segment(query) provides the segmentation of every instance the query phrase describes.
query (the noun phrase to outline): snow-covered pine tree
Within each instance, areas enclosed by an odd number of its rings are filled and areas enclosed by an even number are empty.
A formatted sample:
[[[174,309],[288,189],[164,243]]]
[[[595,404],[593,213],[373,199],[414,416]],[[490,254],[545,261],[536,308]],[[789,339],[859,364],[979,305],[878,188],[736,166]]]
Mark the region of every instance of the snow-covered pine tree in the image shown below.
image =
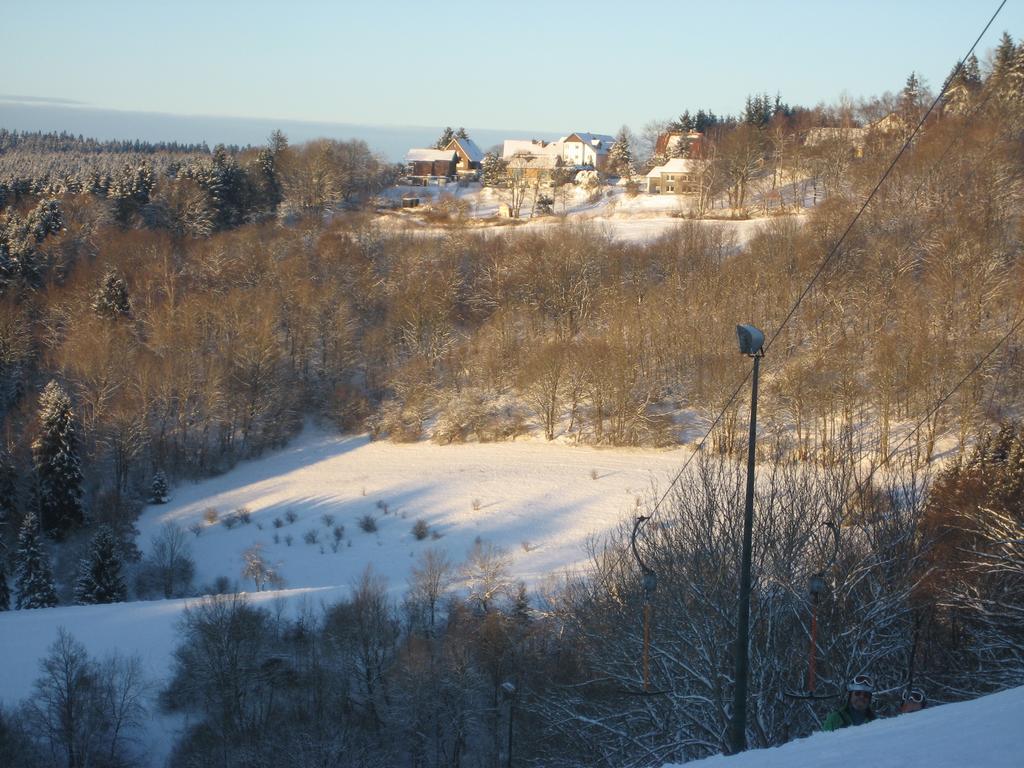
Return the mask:
[[[492,187],[500,186],[506,180],[507,166],[507,162],[495,152],[488,152],[484,157],[481,166],[482,174],[481,179],[483,186]]]
[[[630,146],[631,136],[628,128],[624,125],[617,134],[615,141],[609,151],[609,171],[615,175],[628,177],[632,176],[634,171],[632,153]]]
[[[25,518],[19,532],[16,560],[15,585],[17,593],[15,605],[16,609],[29,609],[51,607],[58,604],[51,567],[40,540],[37,518],[30,512]]]
[[[455,136],[454,130],[448,125],[442,132],[439,138],[435,144],[435,149],[442,150],[448,145]]]
[[[956,66],[948,77],[943,90],[943,106],[946,111],[956,114],[965,114],[970,110],[976,95],[980,90],[982,85],[979,62],[976,56],[972,54],[958,71]]]
[[[116,540],[109,526],[104,525],[99,527],[91,542],[88,557],[81,561],[75,589],[75,599],[78,604],[97,604],[123,602],[127,596],[127,590],[123,574],[123,569]]]
[[[149,502],[153,504],[163,504],[167,502],[169,490],[166,476],[162,470],[157,470],[153,477],[150,493]]]
[[[0,556],[0,611],[5,611],[10,610],[10,589],[7,580],[6,564],[4,556]]]
[[[43,530],[58,539],[83,521],[82,494],[82,474],[79,462],[77,428],[68,395],[56,381],[52,380],[45,388],[40,398],[40,433],[31,446],[36,473],[39,512]]]
[[[99,316],[111,320],[130,317],[131,313],[131,304],[126,283],[118,273],[116,269],[109,268],[104,275],[101,286],[94,296],[92,307]]]

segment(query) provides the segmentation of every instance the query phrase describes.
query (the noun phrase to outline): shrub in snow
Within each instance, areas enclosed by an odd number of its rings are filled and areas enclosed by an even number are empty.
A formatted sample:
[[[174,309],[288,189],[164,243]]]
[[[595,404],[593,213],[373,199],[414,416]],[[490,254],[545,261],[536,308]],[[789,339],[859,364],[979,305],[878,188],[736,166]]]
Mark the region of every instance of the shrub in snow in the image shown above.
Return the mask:
[[[315,529],[309,529],[304,533],[303,537],[306,544],[311,545],[317,544],[319,540],[319,532]]]
[[[294,510],[290,509],[285,512],[285,518],[289,524],[295,523],[298,517],[297,513]]]
[[[219,518],[219,511],[214,507],[208,507],[203,512],[203,518],[206,523],[210,525],[216,524]]]
[[[359,519],[359,526],[364,532],[369,533],[376,532],[378,528],[375,518],[371,514],[367,514]]]
[[[427,538],[429,534],[429,525],[423,520],[419,518],[412,527],[412,533],[416,539],[421,541]]]
[[[291,546],[293,542],[293,538],[291,534],[287,534],[284,539],[286,544],[286,546]]]
[[[228,514],[222,521],[223,526],[230,530],[234,528],[240,522],[238,517],[233,514]]]
[[[260,544],[255,544],[243,551],[243,558],[244,566],[242,572],[243,578],[252,579],[257,591],[262,591],[265,584],[281,580],[275,569],[267,564],[263,557],[262,548]]]
[[[200,523],[194,523],[190,525],[188,530],[194,534],[197,537],[202,533],[203,527]]]
[[[244,506],[237,509],[236,508],[235,515],[240,522],[247,525],[251,523],[251,510]]]
[[[333,514],[323,514],[321,519],[325,528],[330,528],[334,525],[335,517]]]
[[[283,520],[279,517],[275,517],[272,524],[273,524],[274,528],[281,529],[284,525]]]
[[[191,594],[195,568],[195,564],[190,552],[190,544],[183,530],[174,523],[166,523],[152,539],[148,556],[144,559],[137,570],[135,582],[136,594],[140,597],[160,596],[167,598],[186,596]],[[194,532],[201,531],[203,527],[196,523],[190,529]]]

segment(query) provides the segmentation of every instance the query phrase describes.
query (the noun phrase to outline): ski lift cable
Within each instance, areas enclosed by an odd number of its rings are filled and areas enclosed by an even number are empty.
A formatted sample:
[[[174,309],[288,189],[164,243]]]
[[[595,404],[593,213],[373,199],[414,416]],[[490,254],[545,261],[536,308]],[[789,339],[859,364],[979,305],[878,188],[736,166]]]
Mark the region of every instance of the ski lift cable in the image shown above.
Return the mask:
[[[795,314],[800,305],[830,262],[906,151],[911,146],[927,120],[982,39],[1005,5],[1007,0],[1003,0],[999,5],[918,123],[838,240],[824,259],[783,320],[764,346],[765,354]],[[702,451],[707,440],[737,398],[753,372],[747,371],[702,437],[696,448],[682,465],[652,509],[651,514],[636,519],[631,538],[631,548],[647,581],[648,573],[637,552],[636,541],[641,529],[658,511],[695,456]],[[1024,322],[1017,322],[933,408],[869,474],[865,481],[869,482],[880,467],[888,463],[903,445],[981,366]],[[645,637],[644,650],[646,655],[649,639],[649,596],[645,588]],[[623,549],[609,571],[620,567],[627,551]],[[644,695],[649,693],[645,655]],[[839,506],[840,512],[853,494],[845,495]],[[838,525],[843,522],[841,512]],[[980,105],[971,114],[978,112]],[[838,526],[834,529],[838,537]],[[861,491],[859,484],[855,491]]]
[[[843,497],[838,506],[840,526],[842,524],[843,510],[850,498],[862,492],[879,469],[886,465],[895,457],[906,442],[917,433],[920,429],[982,366],[1014,333],[1024,325],[1024,318],[1019,309],[1015,316],[1015,321],[1009,329],[975,364],[953,387],[937,401],[934,405],[878,464],[873,466],[862,483],[854,481],[855,488]]]
[[[776,339],[792,318],[804,299],[825,269],[838,252],[843,243],[899,161],[917,137],[925,123],[945,94],[953,80],[962,70],[966,61],[974,51],[981,39],[995,20],[1008,0],[1003,0],[962,59],[958,63],[953,73],[944,85],[888,167],[867,197],[856,214],[807,284],[782,322],[764,346],[765,353],[769,350]]]
[[[913,141],[956,77],[962,70],[968,58],[973,54],[979,43],[1006,4],[1006,0],[1002,1],[957,66],[911,134],[870,193],[842,235],[822,262],[791,308],[782,322],[764,346],[766,352],[795,314],[797,309],[827,266],[836,255],[840,247],[869,204]],[[682,476],[695,456],[701,452],[707,440],[738,396],[752,375],[751,371],[747,371],[716,417],[703,435],[696,448],[682,465],[652,509],[651,514],[646,517],[644,524],[657,514],[668,495]],[[620,566],[625,556],[624,550],[613,565],[612,570]],[[640,529],[634,528],[634,539]]]

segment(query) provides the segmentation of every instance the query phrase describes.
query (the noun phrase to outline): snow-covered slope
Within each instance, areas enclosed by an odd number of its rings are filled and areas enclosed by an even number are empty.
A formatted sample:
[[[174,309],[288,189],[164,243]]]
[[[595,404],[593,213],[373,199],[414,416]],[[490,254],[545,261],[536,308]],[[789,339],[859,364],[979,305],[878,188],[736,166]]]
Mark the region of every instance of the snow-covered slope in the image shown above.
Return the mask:
[[[804,766],[819,768],[917,768],[1017,768],[1024,765],[1024,730],[1021,726],[1021,713],[1024,709],[1024,686],[967,702],[941,706],[831,733],[819,733],[774,749],[752,750],[734,757],[719,756],[688,764],[686,768],[798,768]]]
[[[568,569],[587,566],[587,538],[605,533],[631,514],[655,486],[663,488],[689,455],[688,450],[600,450],[527,440],[490,444],[439,446],[428,443],[397,445],[310,427],[287,448],[258,460],[245,462],[223,476],[174,488],[170,504],[147,507],[139,522],[139,543],[144,553],[163,523],[172,522],[199,534],[186,533],[197,568],[195,583],[201,587],[223,576],[249,591],[255,586],[242,577],[244,550],[259,543],[265,560],[283,577],[285,590],[251,595],[268,607],[295,611],[303,602],[330,603],[343,599],[368,565],[387,579],[396,600],[405,590],[410,568],[427,547],[441,548],[455,564],[462,562],[477,538],[508,550],[511,575],[534,587]],[[162,600],[115,605],[69,606],[43,610],[0,612],[0,702],[8,706],[30,695],[40,660],[62,625],[97,657],[114,650],[141,657],[148,676],[157,681],[167,675],[175,640],[174,628],[188,600]],[[249,522],[227,527],[223,521],[242,506],[249,510]],[[374,517],[379,530],[365,534],[358,523],[366,514]],[[417,541],[411,527],[423,519],[432,535]],[[335,550],[333,528],[344,525],[344,536]],[[215,508],[218,522],[210,523],[205,514]]]
[[[147,508],[140,521],[142,550],[165,521],[199,528],[199,536],[188,535],[197,564],[199,585],[221,576],[242,582],[242,551],[257,542],[286,580],[285,590],[250,594],[255,603],[287,615],[342,599],[368,563],[388,579],[396,599],[404,589],[410,567],[425,547],[441,547],[455,563],[461,561],[477,537],[506,548],[512,557],[511,573],[534,587],[566,568],[585,566],[587,537],[602,533],[635,514],[637,499],[665,486],[689,455],[688,450],[599,450],[527,440],[499,444],[439,446],[425,443],[398,445],[309,428],[285,450],[243,464],[221,477],[176,487],[170,504]],[[1021,765],[1024,735],[1016,722],[1024,702],[1024,688],[972,702],[946,706],[834,734],[820,734],[778,749],[753,751],[734,758],[713,758],[700,765],[755,768],[862,764],[874,768],[923,765],[932,768]],[[40,661],[63,626],[97,658],[115,651],[139,657],[154,694],[168,674],[176,641],[176,625],[190,600],[162,600],[98,606],[67,606],[44,610],[0,612],[0,703],[9,706],[31,695]],[[179,722],[159,715],[149,723],[141,745],[157,766],[168,752]],[[248,508],[251,521],[228,528],[222,520],[242,506]],[[418,518],[440,537],[417,541],[410,530]],[[368,513],[378,520],[378,532],[364,534],[357,521]],[[334,552],[332,527],[345,525],[341,546]],[[207,522],[204,512],[215,507],[219,523]],[[317,543],[306,543],[308,531],[316,531]]]

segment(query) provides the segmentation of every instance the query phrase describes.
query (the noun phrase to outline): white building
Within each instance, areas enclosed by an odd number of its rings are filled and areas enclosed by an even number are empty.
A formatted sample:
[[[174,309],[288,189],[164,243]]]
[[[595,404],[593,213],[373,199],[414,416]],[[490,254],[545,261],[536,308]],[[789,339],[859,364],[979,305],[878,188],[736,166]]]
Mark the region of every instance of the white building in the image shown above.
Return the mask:
[[[652,193],[679,194],[690,194],[694,192],[695,181],[694,176],[698,168],[698,161],[684,158],[675,158],[662,165],[655,167],[646,175],[647,187],[647,192]]]

